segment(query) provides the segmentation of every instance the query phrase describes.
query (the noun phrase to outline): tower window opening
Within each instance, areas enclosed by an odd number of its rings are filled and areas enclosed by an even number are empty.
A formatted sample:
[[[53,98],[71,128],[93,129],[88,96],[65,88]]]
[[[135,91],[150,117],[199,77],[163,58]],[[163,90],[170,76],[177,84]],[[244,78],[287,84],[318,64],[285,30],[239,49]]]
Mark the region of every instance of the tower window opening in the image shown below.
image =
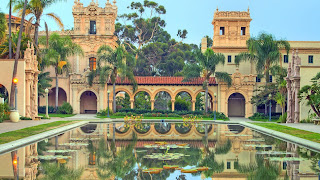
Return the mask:
[[[220,35],[225,35],[225,27],[220,27]]]
[[[96,58],[92,57],[90,58],[89,59],[89,63],[90,71],[96,70]]]
[[[90,21],[90,27],[89,34],[96,34],[96,21]]]
[[[246,27],[241,27],[241,34],[242,36],[246,35]]]

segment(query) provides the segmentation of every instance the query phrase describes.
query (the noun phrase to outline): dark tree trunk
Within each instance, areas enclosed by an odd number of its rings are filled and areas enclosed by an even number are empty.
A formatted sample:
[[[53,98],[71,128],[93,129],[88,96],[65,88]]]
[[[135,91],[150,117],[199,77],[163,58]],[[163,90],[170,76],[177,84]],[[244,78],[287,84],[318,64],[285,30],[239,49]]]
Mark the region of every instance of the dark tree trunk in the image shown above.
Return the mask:
[[[206,82],[206,86],[205,97],[205,111],[207,115],[208,112],[208,82]]]
[[[12,59],[12,49],[11,34],[11,26],[12,28],[11,20],[12,14],[11,16],[12,12],[12,3],[11,1],[13,0],[10,0],[9,5],[9,59]]]
[[[36,18],[35,29],[34,38],[35,46],[39,47],[38,46],[38,37],[39,27],[40,21],[40,17],[38,17]],[[36,48],[34,51],[36,55]]]
[[[56,93],[55,102],[55,108],[57,112],[58,109],[58,103],[59,105],[58,100],[59,91],[58,80],[58,74],[56,74],[56,87],[55,92],[56,90],[55,95]]]
[[[116,113],[116,98],[115,85],[115,81],[113,84],[113,113]]]
[[[21,45],[22,33],[24,29],[24,20],[26,8],[27,3],[28,5],[28,0],[25,0],[24,6],[22,14],[21,21],[20,29],[18,39],[17,47],[15,56],[15,60],[14,64],[12,80],[11,86],[10,101],[10,105],[13,109],[14,105],[14,101],[15,95],[14,97],[15,87],[13,81],[13,80],[17,75],[18,59],[19,59],[20,49]]]

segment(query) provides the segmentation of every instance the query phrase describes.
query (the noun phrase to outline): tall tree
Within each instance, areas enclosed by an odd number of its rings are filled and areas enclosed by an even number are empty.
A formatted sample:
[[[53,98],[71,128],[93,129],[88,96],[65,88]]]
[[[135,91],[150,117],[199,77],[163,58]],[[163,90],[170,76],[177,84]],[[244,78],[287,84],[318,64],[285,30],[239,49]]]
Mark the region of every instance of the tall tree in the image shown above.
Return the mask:
[[[11,24],[12,16],[12,4],[13,0],[9,0],[9,5],[8,3],[9,7],[9,23],[8,21],[9,25],[8,29],[9,35],[9,39],[8,37],[9,41],[8,41],[9,43],[9,59],[12,59],[12,45],[10,39],[11,41],[11,37],[12,23]]]
[[[227,82],[229,86],[231,85],[232,81],[232,79],[228,73],[224,72],[216,72],[216,68],[219,64],[223,65],[225,62],[225,57],[223,54],[219,53],[214,53],[214,51],[210,48],[208,48],[203,54],[200,49],[195,52],[195,57],[196,63],[192,63],[186,64],[183,70],[184,76],[184,81],[188,81],[199,77],[204,77],[203,87],[205,90],[205,110],[207,114],[208,108],[208,91],[209,81],[211,76],[215,76],[219,80]]]
[[[68,36],[63,36],[63,37],[55,33],[54,33],[50,35],[48,47],[42,50],[42,60],[45,65],[46,66],[50,66],[54,68],[55,70],[56,89],[55,106],[56,110],[58,107],[58,99],[59,87],[58,80],[59,80],[58,76],[68,71],[69,67],[68,60],[66,59],[70,56],[75,55],[83,55],[83,51],[79,45],[72,42],[71,38]],[[46,39],[40,39],[40,43],[45,46],[46,44]]]
[[[64,26],[61,20],[56,14],[52,13],[43,14],[45,9],[46,9],[56,2],[62,1],[64,0],[29,0],[31,1],[27,4],[26,11],[26,16],[30,15],[34,18],[31,19],[35,19],[35,26],[34,39],[34,43],[37,47],[38,45],[38,36],[40,23],[41,19],[45,16],[52,18],[62,30],[64,27]],[[14,12],[18,11],[19,13],[17,14],[21,14],[22,10],[24,5],[23,0],[19,0],[16,3],[15,7],[14,5]]]
[[[19,35],[19,31],[15,33],[12,33],[11,38],[11,40],[9,40],[9,38],[4,42],[0,45],[0,57],[5,58],[10,58],[9,55],[10,52],[9,47],[9,43],[11,43],[11,47],[13,48],[13,51],[11,51],[11,55],[12,54],[15,56],[17,52],[16,51],[17,46],[18,42]],[[19,54],[19,58],[23,58],[24,56],[24,51],[27,49],[28,41],[32,40],[30,38],[26,37],[25,33],[22,33],[21,42],[21,44]]]
[[[134,79],[133,69],[135,65],[135,60],[131,54],[127,53],[124,47],[120,45],[113,50],[110,46],[102,45],[98,50],[97,54],[98,54],[97,68],[89,74],[88,81],[91,86],[95,77],[99,75],[99,82],[102,84],[106,84],[109,79],[113,85],[113,112],[116,112],[116,90],[115,92],[116,82],[117,78],[119,77],[123,80],[125,78],[132,82],[133,86],[133,91],[135,91],[137,86],[135,78]]]
[[[281,54],[280,50],[284,48],[288,54],[290,49],[290,45],[288,41],[282,40],[275,40],[275,38],[270,34],[261,33],[258,37],[253,37],[248,40],[247,39],[247,44],[248,52],[244,52],[239,54],[235,59],[235,63],[239,65],[241,61],[248,61],[255,62],[256,66],[256,69],[257,73],[262,74],[262,72],[265,76],[266,82],[266,84],[270,82],[270,69],[273,65],[278,63],[281,56]]]
[[[20,48],[21,44],[22,34],[24,27],[24,20],[26,9],[27,3],[28,5],[28,0],[25,0],[22,12],[20,27],[19,35],[18,40],[16,51],[15,59],[14,64],[12,79],[11,87],[10,98],[10,105],[12,108],[14,104],[14,100],[15,96],[14,97],[15,87],[13,81],[14,78],[16,78],[17,74],[18,60],[20,52]],[[11,40],[10,38],[9,41]]]
[[[4,40],[6,35],[5,32],[7,28],[7,25],[5,15],[4,13],[0,12],[0,44],[1,44],[3,40]]]

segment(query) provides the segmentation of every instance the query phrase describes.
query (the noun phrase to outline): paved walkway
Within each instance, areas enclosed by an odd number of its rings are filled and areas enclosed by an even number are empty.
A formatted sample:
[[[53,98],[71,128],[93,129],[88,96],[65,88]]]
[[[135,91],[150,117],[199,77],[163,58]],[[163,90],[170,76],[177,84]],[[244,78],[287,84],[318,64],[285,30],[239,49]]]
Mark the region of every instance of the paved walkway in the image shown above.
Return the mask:
[[[25,128],[39,125],[43,124],[52,123],[50,122],[60,121],[64,119],[58,118],[53,118],[49,120],[31,121],[33,120],[21,120],[20,122],[16,123],[14,123],[9,120],[2,123],[0,123],[0,134],[3,133],[11,131],[13,131]]]
[[[96,115],[97,114],[77,114],[77,115],[70,117],[65,118],[63,119],[72,120],[97,120],[101,118],[97,118]]]
[[[281,123],[281,125],[282,125],[295,128],[299,129],[313,132],[318,133],[320,133],[320,125],[316,125],[309,123],[293,123],[287,124],[285,123]]]

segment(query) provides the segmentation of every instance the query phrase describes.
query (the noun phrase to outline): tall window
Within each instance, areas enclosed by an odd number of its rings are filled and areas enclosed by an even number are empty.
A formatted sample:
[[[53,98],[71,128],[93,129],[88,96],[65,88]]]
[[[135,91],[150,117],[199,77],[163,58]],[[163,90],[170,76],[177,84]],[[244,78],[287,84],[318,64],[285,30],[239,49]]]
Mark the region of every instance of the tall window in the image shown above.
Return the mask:
[[[220,35],[225,35],[225,27],[220,27]]]
[[[231,63],[232,59],[231,61],[231,55],[229,55],[228,58],[228,63]]]
[[[241,34],[242,36],[246,35],[246,27],[241,27]]]
[[[269,77],[269,82],[272,82],[273,79],[271,74]]]
[[[309,55],[311,56],[308,56],[308,63],[313,63],[313,55]]]
[[[90,59],[89,57],[89,63],[90,71],[96,70],[96,58],[95,57],[91,57]]]
[[[90,27],[89,34],[96,34],[96,21],[90,21]]]
[[[231,169],[231,162],[227,162],[227,169]]]
[[[256,82],[261,82],[261,79],[258,77],[256,77]]]
[[[288,63],[288,55],[284,55],[284,63]]]

